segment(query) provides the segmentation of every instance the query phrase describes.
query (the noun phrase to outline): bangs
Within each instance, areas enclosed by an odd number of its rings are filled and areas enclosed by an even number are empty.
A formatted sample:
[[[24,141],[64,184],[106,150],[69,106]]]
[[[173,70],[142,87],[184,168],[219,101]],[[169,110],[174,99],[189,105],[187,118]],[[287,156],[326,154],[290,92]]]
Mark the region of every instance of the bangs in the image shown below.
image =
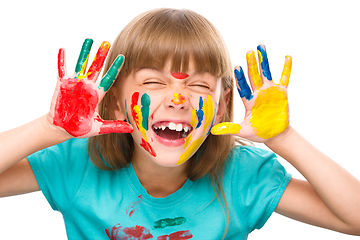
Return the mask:
[[[200,73],[207,72],[219,78],[226,76],[231,74],[231,64],[225,60],[229,59],[227,50],[222,38],[215,27],[207,20],[197,13],[187,10],[162,9],[148,12],[141,15],[136,18],[126,27],[123,30],[115,41],[111,58],[115,59],[118,54],[123,54],[126,59],[120,74],[127,76],[134,70],[141,68],[145,68],[164,69],[166,63],[170,60],[171,66],[171,72],[188,72],[190,60],[194,64],[195,70]],[[114,61],[108,58],[108,61]]]

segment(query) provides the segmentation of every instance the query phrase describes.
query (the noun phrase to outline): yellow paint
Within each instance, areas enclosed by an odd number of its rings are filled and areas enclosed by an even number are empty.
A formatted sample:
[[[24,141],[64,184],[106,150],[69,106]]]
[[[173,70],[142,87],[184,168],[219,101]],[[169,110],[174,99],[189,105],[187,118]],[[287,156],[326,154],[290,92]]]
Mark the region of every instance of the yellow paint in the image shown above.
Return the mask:
[[[205,118],[205,122],[203,132],[204,130],[204,133],[207,128],[211,123],[213,119],[214,111],[213,100],[211,96],[209,95],[207,95],[207,99],[205,100],[204,101],[203,106],[203,110]]]
[[[263,86],[262,82],[261,77],[260,77],[257,64],[255,54],[252,50],[251,52],[246,54],[246,56],[248,67],[249,74],[253,83],[254,87],[257,89],[261,88],[262,84]],[[259,57],[261,54],[260,52],[260,54]],[[262,55],[261,58],[262,60]]]
[[[191,113],[191,117],[190,126],[191,124],[192,128],[196,128],[195,127],[197,124],[197,119],[196,110],[194,109],[193,108]]]
[[[260,63],[264,62],[263,61],[263,58],[262,53],[258,50],[257,49]]]
[[[135,105],[134,108],[133,108],[136,114],[138,121],[136,121],[136,124],[140,131],[145,141],[148,142],[147,138],[146,137],[146,131],[143,127],[142,124],[142,120],[143,120],[140,107],[137,105]]]
[[[192,126],[193,130],[197,124],[198,121],[197,120],[196,110],[194,109],[192,109],[191,116],[190,125]],[[185,140],[184,146],[184,150],[187,147],[191,140],[192,134],[191,132],[184,140]]]
[[[255,134],[261,138],[268,139],[277,135],[282,132],[288,127],[289,123],[289,116],[288,103],[286,91],[282,88],[275,86],[274,87],[270,87],[264,90],[260,90],[251,111],[251,115],[250,122],[252,127]]]
[[[188,160],[193,153],[197,150],[203,141],[203,137],[201,135],[201,137],[192,142],[190,146],[186,150],[180,157],[180,160],[177,161],[177,165],[179,165],[183,163]]]
[[[87,56],[86,60],[85,60],[79,73],[78,80],[79,81],[82,79],[86,78],[86,75],[84,75],[85,69],[87,65],[88,59],[89,56]]]
[[[216,125],[212,128],[211,133],[215,135],[232,134],[236,134],[240,133],[240,129],[242,128],[239,124],[228,122],[223,122]]]
[[[176,93],[174,93],[174,99],[170,100],[176,105],[177,105],[181,104],[185,102],[185,97],[181,95],[181,92],[180,94]]]
[[[292,61],[292,57],[288,55],[285,58],[285,62],[283,70],[280,81],[280,84],[287,87],[289,83],[290,73],[291,75]]]
[[[191,133],[184,139],[185,143],[184,141],[184,147],[183,148],[185,149],[187,147],[191,140],[191,137],[192,133]]]

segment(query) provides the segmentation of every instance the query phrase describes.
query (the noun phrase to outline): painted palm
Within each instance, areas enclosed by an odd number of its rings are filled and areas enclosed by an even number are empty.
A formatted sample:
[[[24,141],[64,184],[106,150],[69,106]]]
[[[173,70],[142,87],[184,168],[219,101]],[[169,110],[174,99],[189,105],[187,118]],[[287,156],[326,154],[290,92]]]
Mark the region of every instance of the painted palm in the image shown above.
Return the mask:
[[[65,57],[65,50],[60,48],[58,56],[58,81],[51,105],[50,116],[54,125],[62,128],[73,137],[86,137],[113,132],[132,132],[133,128],[127,123],[123,121],[105,121],[101,119],[97,112],[98,105],[115,80],[121,68],[124,61],[124,57],[120,55],[116,59],[108,71],[99,84],[95,83],[102,67],[111,45],[107,42],[103,42],[100,47],[95,57],[93,62],[87,72],[85,71],[89,54],[93,41],[87,38],[84,43],[76,66],[74,75],[68,76],[66,72]]]
[[[243,71],[239,66],[235,68],[235,76],[237,80],[237,88],[245,107],[245,119],[241,124],[225,122],[219,124],[213,127],[211,132],[216,135],[225,134],[234,134],[252,141],[263,142],[285,131],[289,125],[289,111],[287,93],[287,89],[289,81],[292,63],[292,56],[286,56],[284,67],[279,84],[274,83],[271,75],[265,46],[261,45],[257,46],[260,66],[260,75],[254,51],[250,51],[246,54],[248,69],[248,75],[250,80],[251,90],[248,85]]]

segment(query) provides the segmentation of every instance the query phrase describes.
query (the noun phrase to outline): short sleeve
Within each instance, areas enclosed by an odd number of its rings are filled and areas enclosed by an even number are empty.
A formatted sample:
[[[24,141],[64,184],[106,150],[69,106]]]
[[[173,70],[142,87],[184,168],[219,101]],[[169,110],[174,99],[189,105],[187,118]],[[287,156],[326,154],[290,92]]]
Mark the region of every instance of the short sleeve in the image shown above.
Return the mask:
[[[61,212],[64,214],[68,209],[71,202],[75,197],[77,192],[84,177],[89,160],[87,149],[87,139],[71,139],[65,142],[39,151],[31,155],[27,158],[31,166],[40,188],[49,203],[53,209]]]
[[[233,163],[235,168],[232,174],[233,183],[233,187],[237,189],[235,198],[239,201],[241,211],[246,222],[250,232],[256,229],[261,229],[276,208],[284,191],[289,183],[291,176],[279,162],[276,155],[272,152],[253,147],[245,146],[237,147],[232,152]]]

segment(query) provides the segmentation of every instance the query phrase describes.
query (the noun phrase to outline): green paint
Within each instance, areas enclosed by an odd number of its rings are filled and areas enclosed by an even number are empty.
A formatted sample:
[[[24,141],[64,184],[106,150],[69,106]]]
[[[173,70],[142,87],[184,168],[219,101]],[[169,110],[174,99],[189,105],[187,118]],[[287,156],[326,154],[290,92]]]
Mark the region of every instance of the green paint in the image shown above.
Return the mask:
[[[148,130],[148,121],[149,117],[150,103],[150,97],[146,93],[142,95],[141,100],[141,106],[142,104],[141,110],[143,119],[142,122],[143,127],[147,132]]]
[[[159,220],[155,222],[154,228],[157,229],[161,228],[162,229],[166,227],[173,226],[181,225],[185,223],[186,221],[187,220],[183,217],[178,217],[173,219],[171,218],[167,218]]]
[[[117,57],[111,66],[106,74],[102,79],[99,87],[104,88],[102,89],[106,92],[111,87],[115,80],[124,61],[124,56],[121,55]]]
[[[91,39],[85,39],[84,43],[83,43],[81,51],[78,59],[77,64],[75,69],[76,77],[78,77],[78,75],[82,69],[84,64],[86,64],[86,62],[88,58],[90,52],[91,46],[92,48],[93,40]]]

